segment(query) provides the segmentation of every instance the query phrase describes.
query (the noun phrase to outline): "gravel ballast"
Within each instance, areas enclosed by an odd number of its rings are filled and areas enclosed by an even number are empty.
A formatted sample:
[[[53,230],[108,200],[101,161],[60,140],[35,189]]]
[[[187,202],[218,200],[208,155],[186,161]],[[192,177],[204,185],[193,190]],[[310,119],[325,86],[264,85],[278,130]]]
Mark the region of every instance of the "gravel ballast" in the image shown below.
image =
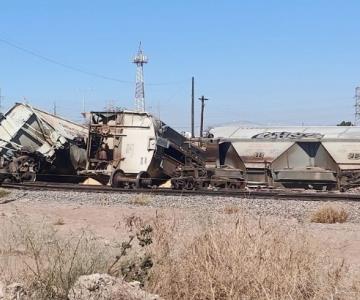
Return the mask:
[[[110,206],[125,205],[130,207],[173,208],[208,212],[223,212],[230,207],[237,207],[246,212],[258,216],[276,216],[293,219],[294,218],[300,221],[307,219],[311,213],[315,211],[320,207],[328,204],[345,208],[349,215],[348,222],[356,223],[360,223],[360,202],[347,201],[311,201],[289,200],[264,199],[225,197],[203,196],[150,195],[144,194],[122,194],[116,193],[112,194],[59,191],[36,191],[10,190],[10,194],[2,198],[2,200],[14,200],[17,202],[53,202],[65,204],[94,205]]]

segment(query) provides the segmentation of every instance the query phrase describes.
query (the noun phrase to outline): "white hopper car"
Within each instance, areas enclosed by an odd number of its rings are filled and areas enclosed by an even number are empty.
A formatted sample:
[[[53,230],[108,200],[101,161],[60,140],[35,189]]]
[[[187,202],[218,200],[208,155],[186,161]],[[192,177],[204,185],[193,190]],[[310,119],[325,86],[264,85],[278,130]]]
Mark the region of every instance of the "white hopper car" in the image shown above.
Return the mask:
[[[223,138],[231,142],[244,163],[246,167],[249,185],[260,186],[273,186],[330,189],[341,189],[360,185],[360,127],[354,126],[274,126],[267,127],[255,126],[243,126],[230,125],[217,127],[210,129],[210,135],[216,138]]]
[[[85,147],[85,142],[88,131],[86,127],[43,111],[26,104],[17,103],[0,117],[0,150],[2,179],[9,178],[20,181],[26,179],[35,179],[36,174],[50,175],[54,174],[71,175],[76,174],[77,170],[84,168],[86,156]]]
[[[87,146],[87,169],[79,173],[93,178],[104,184],[110,183],[113,187],[134,187],[141,188],[158,186],[171,178],[173,188],[186,189],[206,188],[211,185],[220,188],[243,188],[244,179],[240,164],[228,168],[224,165],[234,161],[230,158],[234,153],[231,146],[215,144],[215,152],[212,145],[211,153],[221,152],[223,157],[221,160],[214,158],[219,162],[210,168],[207,162],[207,152],[202,148],[191,143],[188,139],[148,113],[125,111],[111,112],[92,112],[90,116],[89,135]]]

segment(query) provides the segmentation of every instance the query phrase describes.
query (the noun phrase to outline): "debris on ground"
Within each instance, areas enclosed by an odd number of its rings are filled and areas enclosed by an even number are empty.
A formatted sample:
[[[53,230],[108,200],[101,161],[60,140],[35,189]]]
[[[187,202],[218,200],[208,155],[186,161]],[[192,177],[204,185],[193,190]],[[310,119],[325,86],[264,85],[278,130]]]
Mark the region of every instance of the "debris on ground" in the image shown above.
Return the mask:
[[[159,296],[148,293],[140,289],[139,284],[136,282],[129,283],[120,278],[113,277],[107,274],[94,274],[88,275],[80,276],[74,285],[68,296],[69,300],[114,300],[118,299],[137,300],[162,300]]]

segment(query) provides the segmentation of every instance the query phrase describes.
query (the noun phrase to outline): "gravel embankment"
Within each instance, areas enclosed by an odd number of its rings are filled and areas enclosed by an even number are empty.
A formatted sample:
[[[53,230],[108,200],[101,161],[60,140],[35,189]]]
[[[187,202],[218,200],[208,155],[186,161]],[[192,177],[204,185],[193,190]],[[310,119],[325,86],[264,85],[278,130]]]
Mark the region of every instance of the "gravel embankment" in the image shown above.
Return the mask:
[[[2,200],[11,199],[22,202],[55,202],[64,204],[69,203],[77,203],[80,205],[100,205],[104,206],[117,205],[126,205],[130,207],[174,208],[195,210],[207,212],[212,212],[214,211],[223,212],[228,208],[237,206],[246,212],[254,215],[263,216],[278,216],[288,218],[295,218],[300,221],[307,219],[313,211],[326,204],[330,203],[331,205],[344,207],[349,214],[348,222],[360,223],[360,202],[343,202],[338,201],[324,202],[315,201],[283,200],[223,197],[201,196],[178,196],[122,194],[116,193],[112,194],[96,193],[56,191],[33,191],[11,190],[10,195],[2,198]]]

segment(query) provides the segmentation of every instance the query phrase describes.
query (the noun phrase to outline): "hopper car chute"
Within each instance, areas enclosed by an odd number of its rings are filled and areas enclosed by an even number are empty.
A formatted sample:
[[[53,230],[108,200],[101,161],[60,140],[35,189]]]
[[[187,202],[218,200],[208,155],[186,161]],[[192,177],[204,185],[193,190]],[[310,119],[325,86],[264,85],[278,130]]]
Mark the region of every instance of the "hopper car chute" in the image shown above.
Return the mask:
[[[172,187],[177,190],[208,189],[216,189],[235,190],[245,188],[246,184],[245,166],[230,142],[216,139],[205,139],[203,138],[198,141],[204,151],[205,161],[204,165],[201,167],[195,168],[189,163],[179,167],[177,171],[171,179]]]
[[[323,190],[337,189],[342,190],[352,187],[360,186],[360,126],[275,126],[265,127],[252,125],[248,126],[230,124],[212,128],[209,133],[214,137],[231,141],[235,149],[245,164],[246,168],[249,187],[255,186],[268,187],[318,189]]]

